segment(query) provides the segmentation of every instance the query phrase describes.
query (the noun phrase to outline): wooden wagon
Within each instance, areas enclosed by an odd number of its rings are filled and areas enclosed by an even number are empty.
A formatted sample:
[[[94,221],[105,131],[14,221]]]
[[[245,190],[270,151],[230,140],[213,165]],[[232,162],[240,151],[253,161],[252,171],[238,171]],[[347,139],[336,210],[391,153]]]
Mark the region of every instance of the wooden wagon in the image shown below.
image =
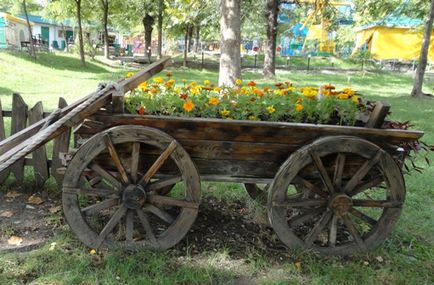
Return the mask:
[[[290,248],[304,248],[328,255],[345,255],[368,250],[377,246],[389,235],[401,212],[405,197],[405,185],[401,170],[404,157],[402,145],[418,140],[424,133],[417,131],[290,123],[132,115],[123,113],[122,95],[163,68],[167,61],[162,61],[120,83],[121,89],[112,89],[68,120],[72,125],[81,123],[76,129],[77,149],[69,154],[63,182],[63,208],[67,221],[78,238],[90,248],[120,246],[131,247],[142,246],[157,249],[167,249],[178,243],[188,232],[199,212],[201,196],[201,181],[220,181],[243,183],[252,196],[265,192],[270,224],[282,242]],[[59,127],[37,145],[41,144],[63,131]],[[0,158],[0,163],[6,157],[4,153]],[[34,133],[38,134],[42,130],[36,129]]]

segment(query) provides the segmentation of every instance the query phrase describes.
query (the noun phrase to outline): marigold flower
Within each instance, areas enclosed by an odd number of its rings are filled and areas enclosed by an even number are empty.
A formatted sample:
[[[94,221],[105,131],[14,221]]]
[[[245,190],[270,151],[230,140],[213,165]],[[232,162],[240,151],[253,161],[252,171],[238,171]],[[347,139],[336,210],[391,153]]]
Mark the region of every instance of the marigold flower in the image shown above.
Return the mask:
[[[354,95],[355,95],[356,92],[352,89],[350,88],[344,88],[343,87],[342,92],[347,94],[351,96]]]
[[[340,93],[337,97],[339,98],[337,99],[345,100],[349,98],[349,95],[346,93]]]
[[[304,107],[300,104],[296,104],[296,111],[300,112],[301,111],[302,111]]]
[[[167,71],[166,76],[170,78],[171,77],[174,75],[170,72],[168,72]]]
[[[236,79],[235,84],[239,86],[242,85],[243,81],[240,79]]]
[[[149,92],[153,95],[160,93],[159,92],[159,90],[155,88],[152,88]]]
[[[126,76],[128,78],[132,77],[133,75],[134,77],[134,73],[132,72],[128,72]]]
[[[263,97],[265,95],[264,92],[259,89],[254,89],[253,92],[256,96],[261,97]]]
[[[257,84],[253,81],[249,81],[247,85],[251,87],[255,87],[256,85]]]
[[[216,92],[220,93],[222,89],[219,87],[214,87],[213,91],[214,90]]]
[[[281,83],[276,83],[275,86],[279,89],[283,88],[283,84]]]
[[[153,82],[158,83],[156,84],[160,84],[164,82],[164,79],[161,77],[155,77],[154,79],[153,77]]]
[[[220,111],[220,114],[224,117],[225,117],[229,116],[231,112],[229,110],[223,109],[225,110]]]
[[[179,95],[180,98],[184,100],[186,100],[188,97],[188,95],[184,93],[183,93]]]
[[[269,114],[272,114],[277,110],[273,107],[275,106],[268,106],[266,109]]]
[[[220,102],[220,100],[219,99],[215,97],[211,97],[208,102],[210,105],[214,105],[214,106],[219,104]]]
[[[351,98],[353,102],[358,104],[360,101],[360,97],[356,95],[352,96]]]
[[[144,82],[140,83],[138,87],[140,89],[144,91],[146,90],[144,89],[147,89],[148,84],[145,80]]]
[[[269,87],[264,87],[263,90],[263,92],[267,93],[270,89]]]
[[[210,85],[211,83],[211,81],[209,80],[204,80],[204,85]]]
[[[323,89],[330,90],[334,90],[335,88],[336,87],[330,84],[322,86],[325,88]]]
[[[200,93],[201,88],[200,86],[196,86],[191,88],[191,93],[194,95],[199,95]]]
[[[188,112],[190,112],[194,109],[195,105],[191,100],[187,100],[183,105],[183,109]]]
[[[138,111],[138,114],[143,115],[145,114],[145,107],[142,105],[140,105],[137,111]]]

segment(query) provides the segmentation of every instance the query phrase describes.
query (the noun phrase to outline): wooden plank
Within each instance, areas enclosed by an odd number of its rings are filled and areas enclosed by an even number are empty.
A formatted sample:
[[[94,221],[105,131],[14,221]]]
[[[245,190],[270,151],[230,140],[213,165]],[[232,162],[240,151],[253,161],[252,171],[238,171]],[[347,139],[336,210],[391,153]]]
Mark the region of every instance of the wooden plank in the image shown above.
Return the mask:
[[[132,90],[138,86],[142,82],[148,79],[152,76],[160,71],[171,63],[170,58],[166,58],[148,66],[129,79],[124,79],[118,80],[119,88],[123,88],[125,92]],[[3,141],[0,142],[0,158],[4,156],[7,152],[9,153],[6,157],[10,156],[10,152],[10,150],[37,133],[45,123],[47,119],[45,119],[31,126],[16,133]],[[105,94],[101,95],[99,99],[80,114],[77,115],[72,122],[78,124],[85,118],[86,118],[93,114],[101,108],[108,106],[111,101],[112,94],[116,91],[113,90],[109,90]],[[61,110],[61,113],[59,117],[63,117],[72,110],[88,100],[99,91],[96,91]],[[68,126],[63,126],[57,131],[51,135],[50,134],[49,140],[53,139],[68,129]],[[16,152],[17,148],[15,150],[12,154]]]
[[[58,174],[56,170],[62,166],[62,161],[60,157],[60,153],[67,153],[69,150],[71,132],[71,128],[67,128],[65,131],[54,140],[52,156],[51,177],[52,175],[55,179],[58,187],[62,187],[63,175]],[[58,105],[59,108],[63,109],[67,106],[67,102],[64,98],[60,97]]]
[[[213,119],[176,117],[156,116],[146,116],[128,115],[127,114],[110,116],[104,115],[96,115],[93,119],[104,123],[104,125],[96,129],[80,129],[79,133],[85,133],[94,134],[112,126],[121,125],[142,125],[161,129],[178,140],[186,139],[195,140],[208,140],[250,142],[271,143],[279,143],[283,144],[292,143],[301,145],[316,138],[327,136],[343,135],[356,136],[375,142],[380,142],[393,144],[397,144],[402,142],[418,140],[424,133],[420,131],[399,130],[393,129],[377,129],[358,127],[294,123],[276,122],[248,121]]]
[[[0,99],[0,142],[4,140],[6,138],[5,133],[6,135],[4,121],[3,116],[4,118],[1,101]],[[0,173],[0,183],[3,183],[5,179],[9,176],[10,171],[7,169],[1,172]]]
[[[113,113],[122,114],[124,113],[124,96],[125,92],[122,88],[113,94],[112,99],[112,111]]]
[[[45,182],[49,176],[48,159],[45,144],[32,153],[32,162],[35,178],[35,183],[37,187],[35,190],[38,191],[38,188],[43,186]],[[42,102],[38,101],[33,108],[29,110],[28,114],[29,120],[29,126],[43,119],[43,107]]]
[[[370,128],[380,128],[383,124],[385,119],[389,112],[391,106],[387,103],[378,101],[375,106],[370,116],[368,121],[365,126],[365,127]]]
[[[28,107],[22,98],[18,93],[14,93],[12,103],[12,110],[11,131],[11,135],[15,134],[22,130],[26,128],[27,120],[27,115]],[[15,164],[11,166],[11,172],[14,173],[17,183],[22,183],[24,178],[24,157],[23,159],[18,160]]]

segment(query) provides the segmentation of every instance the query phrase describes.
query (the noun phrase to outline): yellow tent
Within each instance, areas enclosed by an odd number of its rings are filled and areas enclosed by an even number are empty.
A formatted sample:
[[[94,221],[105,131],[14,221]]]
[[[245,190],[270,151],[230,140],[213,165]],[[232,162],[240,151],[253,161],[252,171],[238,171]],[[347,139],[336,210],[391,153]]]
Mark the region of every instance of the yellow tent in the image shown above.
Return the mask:
[[[386,21],[366,27],[361,28],[357,30],[355,47],[353,53],[357,52],[363,45],[367,44],[370,52],[374,59],[382,60],[387,59],[416,60],[419,58],[423,37],[423,31],[415,28],[420,25],[420,21],[403,17],[397,18],[393,17],[389,17]],[[430,43],[429,56],[428,54],[429,60],[434,60],[434,33],[432,34]]]

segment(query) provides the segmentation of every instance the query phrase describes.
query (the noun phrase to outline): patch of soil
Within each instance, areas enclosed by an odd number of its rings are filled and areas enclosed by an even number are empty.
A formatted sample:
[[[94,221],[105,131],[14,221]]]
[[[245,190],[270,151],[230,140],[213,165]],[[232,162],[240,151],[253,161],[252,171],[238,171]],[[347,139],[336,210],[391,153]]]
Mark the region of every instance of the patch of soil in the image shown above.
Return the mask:
[[[45,243],[48,239],[52,237],[55,231],[63,222],[61,211],[60,201],[47,198],[43,198],[38,194],[32,195],[12,190],[7,193],[0,193],[0,251],[16,251],[29,250]]]

